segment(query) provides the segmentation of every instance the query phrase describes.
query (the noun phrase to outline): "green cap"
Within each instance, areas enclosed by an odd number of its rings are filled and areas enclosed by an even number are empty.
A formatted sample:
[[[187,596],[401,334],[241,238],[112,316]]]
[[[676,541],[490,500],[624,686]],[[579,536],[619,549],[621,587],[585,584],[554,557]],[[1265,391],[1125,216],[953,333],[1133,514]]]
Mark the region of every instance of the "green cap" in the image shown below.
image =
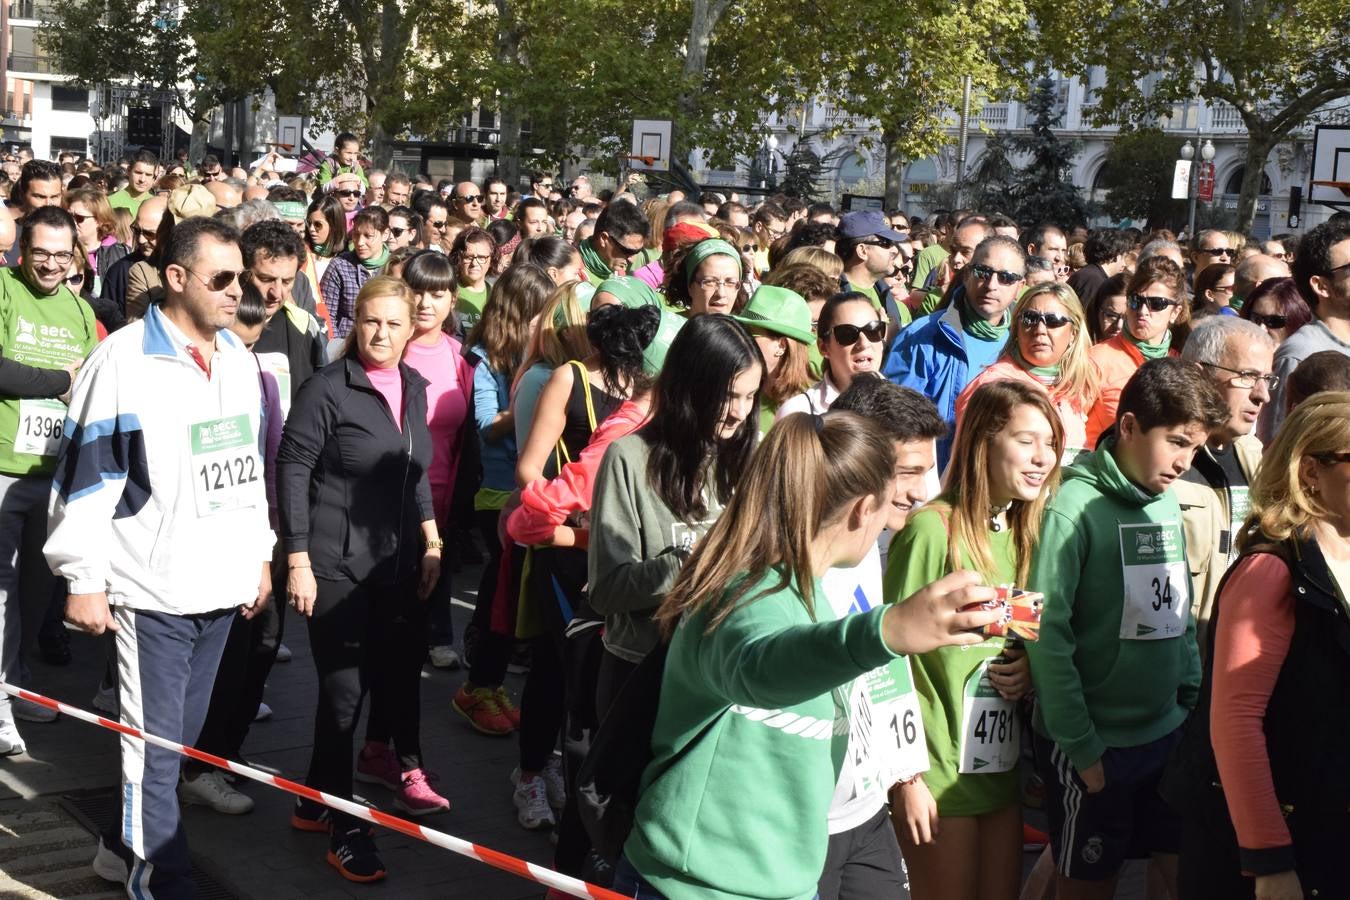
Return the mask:
[[[647,284],[638,278],[629,276],[613,276],[602,281],[596,288],[595,294],[608,293],[618,299],[623,306],[630,308],[639,308],[645,306],[660,306],[660,299],[654,290]]]
[[[812,332],[810,310],[805,300],[797,293],[782,287],[762,285],[754,292],[741,314],[731,316],[748,328],[755,328],[787,337],[810,346],[816,344],[817,336]]]
[[[685,317],[662,309],[660,323],[653,339],[643,351],[644,369],[649,375],[656,375],[660,373],[671,345],[681,329],[688,321]]]

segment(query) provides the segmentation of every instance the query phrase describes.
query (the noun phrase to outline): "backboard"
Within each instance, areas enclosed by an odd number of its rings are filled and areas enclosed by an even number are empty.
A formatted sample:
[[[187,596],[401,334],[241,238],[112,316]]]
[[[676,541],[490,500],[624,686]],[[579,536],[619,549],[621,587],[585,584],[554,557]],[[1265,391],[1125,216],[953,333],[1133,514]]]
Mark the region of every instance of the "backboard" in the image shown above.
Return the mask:
[[[1350,207],[1350,125],[1318,125],[1315,131],[1311,176],[1308,197],[1309,201],[1340,209]]]
[[[634,171],[670,172],[671,158],[672,121],[668,120],[639,120],[634,120],[630,153],[623,160],[624,166]]]

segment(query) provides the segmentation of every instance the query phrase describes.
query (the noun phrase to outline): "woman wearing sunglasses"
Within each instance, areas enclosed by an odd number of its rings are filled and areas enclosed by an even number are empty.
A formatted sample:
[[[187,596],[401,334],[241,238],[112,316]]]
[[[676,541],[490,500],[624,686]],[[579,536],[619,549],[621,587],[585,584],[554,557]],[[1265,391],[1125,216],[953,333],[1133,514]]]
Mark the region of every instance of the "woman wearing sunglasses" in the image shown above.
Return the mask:
[[[778,420],[796,411],[823,414],[840,394],[847,390],[856,375],[863,372],[879,372],[883,358],[886,322],[867,296],[859,292],[851,291],[833,295],[822,307],[817,325],[818,344],[824,359],[824,375],[820,382],[798,395],[783,402],[777,413]]]
[[[1099,368],[1101,392],[1089,415],[1086,437],[1088,450],[1094,448],[1100,435],[1114,425],[1121,391],[1134,373],[1146,360],[1179,355],[1172,345],[1172,326],[1186,324],[1191,319],[1183,272],[1175,262],[1165,257],[1152,257],[1140,264],[1127,284],[1127,305],[1123,329],[1112,338],[1091,348],[1089,358]]]
[[[321,295],[331,315],[334,340],[345,340],[355,322],[356,299],[363,285],[371,278],[380,274],[388,259],[388,215],[382,207],[371,207],[358,212],[352,220],[349,233],[352,249],[340,253],[328,266],[320,281]]]
[[[1192,318],[1210,315],[1237,315],[1238,311],[1231,306],[1235,281],[1236,266],[1226,263],[1213,263],[1200,271],[1194,281],[1192,305]]]
[[[1247,296],[1241,311],[1241,316],[1264,328],[1279,344],[1311,320],[1311,310],[1291,277],[1278,277],[1264,280]]]
[[[1026,291],[1014,306],[1010,339],[1003,355],[965,388],[956,401],[956,426],[959,433],[966,408],[973,393],[988,382],[1008,380],[1021,381],[1047,393],[1059,417],[1064,433],[1064,464],[1068,463],[1087,446],[1086,435],[1088,416],[1099,394],[1097,368],[1089,359],[1090,344],[1085,313],[1073,289],[1063,282],[1040,284]]]

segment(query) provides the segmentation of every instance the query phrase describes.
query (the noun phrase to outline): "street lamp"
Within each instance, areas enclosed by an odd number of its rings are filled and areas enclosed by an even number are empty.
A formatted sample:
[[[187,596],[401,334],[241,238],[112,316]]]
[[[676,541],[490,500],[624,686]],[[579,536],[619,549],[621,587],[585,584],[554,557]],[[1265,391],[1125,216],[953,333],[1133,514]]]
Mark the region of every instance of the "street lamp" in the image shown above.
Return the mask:
[[[769,192],[775,191],[777,187],[776,180],[776,155],[779,145],[779,140],[775,134],[769,134],[765,141],[767,164],[765,168],[767,181],[766,186]]]
[[[1188,240],[1193,240],[1195,234],[1198,192],[1199,166],[1192,166],[1191,174],[1188,180],[1188,224],[1186,233]],[[1216,153],[1212,140],[1206,139],[1200,146],[1201,165],[1207,168],[1214,158]],[[1189,162],[1195,158],[1195,147],[1188,138],[1180,150],[1181,159]],[[1197,145],[1200,141],[1200,132],[1198,126],[1195,138]]]

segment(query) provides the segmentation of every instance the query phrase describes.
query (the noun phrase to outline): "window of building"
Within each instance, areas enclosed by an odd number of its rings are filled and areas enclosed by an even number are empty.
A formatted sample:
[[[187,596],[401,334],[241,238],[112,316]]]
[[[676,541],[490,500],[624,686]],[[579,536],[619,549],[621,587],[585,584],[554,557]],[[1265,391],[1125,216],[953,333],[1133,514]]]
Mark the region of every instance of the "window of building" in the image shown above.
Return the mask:
[[[53,84],[51,88],[51,95],[52,109],[56,111],[87,112],[89,107],[89,92],[85,89]]]

